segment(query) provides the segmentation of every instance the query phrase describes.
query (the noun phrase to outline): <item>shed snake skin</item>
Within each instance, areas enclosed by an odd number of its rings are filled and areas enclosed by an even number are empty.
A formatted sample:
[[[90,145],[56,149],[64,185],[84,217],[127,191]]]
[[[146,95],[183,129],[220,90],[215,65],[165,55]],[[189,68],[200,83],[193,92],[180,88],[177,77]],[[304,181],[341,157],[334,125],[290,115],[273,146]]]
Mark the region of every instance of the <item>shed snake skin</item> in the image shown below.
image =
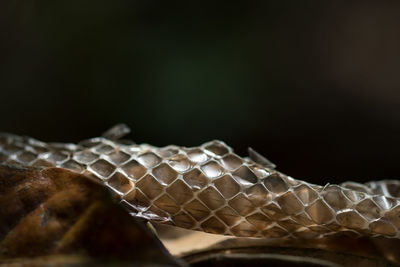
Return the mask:
[[[60,167],[94,177],[100,181],[113,192],[132,215],[146,219],[153,222],[171,224],[183,228],[241,237],[280,238],[317,238],[344,232],[350,232],[365,236],[382,236],[400,239],[400,182],[396,180],[375,181],[364,184],[349,182],[338,185],[319,186],[295,179],[275,170],[274,165],[256,152],[250,149],[248,158],[242,158],[235,154],[231,148],[221,141],[212,141],[197,147],[183,147],[172,145],[160,148],[145,144],[140,144],[118,139],[130,130],[124,125],[117,125],[101,137],[89,139],[76,144],[52,143],[45,143],[29,137],[23,137],[10,134],[0,134],[0,163],[40,167]]]

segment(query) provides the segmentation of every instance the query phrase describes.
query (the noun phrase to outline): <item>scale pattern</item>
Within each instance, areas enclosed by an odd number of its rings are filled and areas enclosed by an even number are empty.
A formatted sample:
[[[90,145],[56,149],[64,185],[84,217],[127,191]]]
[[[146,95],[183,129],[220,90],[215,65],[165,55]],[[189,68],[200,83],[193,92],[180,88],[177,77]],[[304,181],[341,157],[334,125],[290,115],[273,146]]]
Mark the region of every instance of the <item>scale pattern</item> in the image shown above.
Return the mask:
[[[395,180],[380,181],[361,184],[350,182],[339,185],[327,185],[323,187],[294,179],[249,158],[242,158],[235,154],[231,148],[221,141],[214,141],[192,148],[173,146],[159,148],[146,144],[138,144],[102,137],[94,138],[75,144],[45,143],[32,138],[6,134],[0,134],[0,163],[42,167],[61,167],[92,176],[101,181],[119,197],[121,202],[134,215],[154,222],[172,224],[180,227],[213,233],[247,237],[259,237],[280,238],[285,237],[316,238],[347,231],[366,236],[382,236],[400,238],[400,182]]]

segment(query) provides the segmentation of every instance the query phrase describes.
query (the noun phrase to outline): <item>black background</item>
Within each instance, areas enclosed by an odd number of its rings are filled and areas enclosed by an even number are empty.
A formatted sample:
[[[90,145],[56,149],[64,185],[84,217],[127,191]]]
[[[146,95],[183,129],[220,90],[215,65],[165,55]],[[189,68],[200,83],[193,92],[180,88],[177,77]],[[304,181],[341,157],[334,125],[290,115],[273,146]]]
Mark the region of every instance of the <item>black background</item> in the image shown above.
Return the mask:
[[[15,1],[0,1],[0,130],[35,137],[41,140],[74,142],[100,134],[115,123],[124,122],[134,128],[130,137],[139,143],[145,142],[160,146],[171,144],[194,146],[212,139],[221,139],[233,147],[242,156],[246,155],[246,147],[251,146],[278,165],[278,169],[294,177],[321,184],[351,180],[362,181],[399,177],[400,127],[400,1],[158,1],[154,0],[82,1]]]

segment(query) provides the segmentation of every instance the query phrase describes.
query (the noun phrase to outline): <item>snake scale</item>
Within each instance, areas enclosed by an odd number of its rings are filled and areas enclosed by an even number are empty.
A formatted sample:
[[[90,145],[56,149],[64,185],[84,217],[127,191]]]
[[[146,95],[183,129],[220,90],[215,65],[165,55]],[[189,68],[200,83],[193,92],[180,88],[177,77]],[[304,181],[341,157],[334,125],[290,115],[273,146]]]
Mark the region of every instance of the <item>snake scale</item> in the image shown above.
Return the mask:
[[[231,148],[221,141],[212,141],[197,147],[183,147],[172,145],[160,148],[145,144],[139,144],[119,139],[130,130],[125,125],[117,125],[101,137],[89,139],[76,144],[52,143],[45,143],[32,138],[8,134],[0,134],[0,163],[40,167],[60,167],[94,177],[100,181],[113,192],[132,215],[146,219],[152,222],[171,224],[180,227],[212,233],[246,237],[285,238],[318,238],[344,232],[350,232],[365,236],[380,236],[400,238],[400,182],[396,180],[375,181],[364,184],[349,182],[338,185],[319,186],[295,179],[276,170],[273,164],[253,150],[249,149],[249,157],[243,158],[235,154]]]

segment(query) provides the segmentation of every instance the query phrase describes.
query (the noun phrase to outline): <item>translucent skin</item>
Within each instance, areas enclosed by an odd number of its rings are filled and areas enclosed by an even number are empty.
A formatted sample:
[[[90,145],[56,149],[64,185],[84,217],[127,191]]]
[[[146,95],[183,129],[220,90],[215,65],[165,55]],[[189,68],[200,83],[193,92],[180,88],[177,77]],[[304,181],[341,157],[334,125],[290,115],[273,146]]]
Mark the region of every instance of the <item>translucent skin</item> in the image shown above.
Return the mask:
[[[44,143],[32,138],[0,133],[0,163],[41,167],[39,168],[56,167],[65,168],[94,177],[105,184],[120,200],[133,216],[141,217],[154,222],[172,224],[180,227],[212,233],[246,237],[265,237],[280,238],[284,237],[317,238],[345,231],[349,231],[365,236],[380,236],[400,238],[400,182],[392,180],[373,182],[362,184],[350,182],[339,185],[327,185],[323,187],[294,179],[279,172],[257,159],[242,158],[233,153],[233,150],[221,141],[212,141],[197,147],[186,148],[173,145],[161,148],[145,144],[138,144],[102,137],[94,138],[75,144]]]

